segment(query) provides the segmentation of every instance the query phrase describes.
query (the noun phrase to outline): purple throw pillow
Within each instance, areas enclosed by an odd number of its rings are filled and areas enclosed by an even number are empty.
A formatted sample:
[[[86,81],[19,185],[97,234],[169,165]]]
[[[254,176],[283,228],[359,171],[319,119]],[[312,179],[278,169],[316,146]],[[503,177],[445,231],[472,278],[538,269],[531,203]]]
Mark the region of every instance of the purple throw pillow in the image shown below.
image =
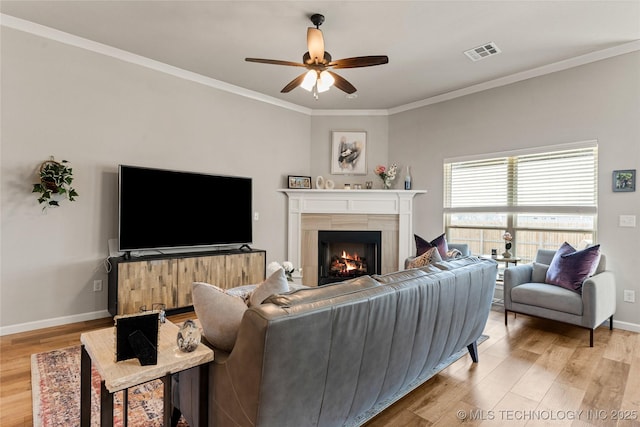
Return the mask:
[[[426,252],[433,247],[437,247],[440,255],[443,260],[448,259],[447,252],[449,251],[448,244],[446,239],[445,232],[430,242],[427,241],[419,236],[414,234],[414,237],[416,245],[416,257],[420,256]]]
[[[565,242],[554,255],[546,275],[545,283],[551,284],[563,287],[572,291],[581,292],[582,284],[586,279],[594,274],[600,261],[600,245],[595,245],[579,251],[577,251],[569,244]]]
[[[430,242],[429,242],[425,240],[419,236],[414,234],[414,236],[416,247],[416,257],[418,257],[422,255],[427,252],[427,251],[433,247]]]

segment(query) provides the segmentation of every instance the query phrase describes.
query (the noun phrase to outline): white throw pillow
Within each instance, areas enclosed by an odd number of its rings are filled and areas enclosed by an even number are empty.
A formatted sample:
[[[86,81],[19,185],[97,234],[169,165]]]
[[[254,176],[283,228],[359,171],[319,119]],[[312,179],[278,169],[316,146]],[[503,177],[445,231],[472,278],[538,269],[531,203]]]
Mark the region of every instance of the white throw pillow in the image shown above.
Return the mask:
[[[249,306],[255,306],[260,304],[271,295],[289,292],[289,287],[288,282],[283,268],[279,268],[273,273],[263,282],[257,286],[255,290],[251,294],[249,298]]]
[[[228,294],[222,289],[216,286],[202,282],[195,282],[192,284],[193,290],[192,296],[195,312],[202,325],[204,335],[211,344],[218,348],[228,351],[232,350],[236,340],[239,327],[243,316],[247,306],[241,297]]]

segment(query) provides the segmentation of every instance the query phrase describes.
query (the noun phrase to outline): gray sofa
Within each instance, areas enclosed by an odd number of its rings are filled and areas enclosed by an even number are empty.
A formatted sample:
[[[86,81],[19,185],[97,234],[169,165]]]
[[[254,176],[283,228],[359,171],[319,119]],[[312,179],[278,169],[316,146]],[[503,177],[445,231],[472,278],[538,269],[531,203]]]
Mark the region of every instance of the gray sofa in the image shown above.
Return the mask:
[[[488,317],[495,285],[497,265],[494,261],[469,257],[380,276],[366,276],[317,288],[308,288],[270,297],[262,304],[248,309],[244,314],[233,350],[228,353],[215,349],[215,359],[208,367],[205,378],[195,369],[178,374],[178,407],[191,427],[199,427],[198,416],[208,417],[208,426],[353,426],[362,424],[431,377],[437,368],[460,350],[467,348],[477,362],[476,341],[481,335]],[[200,401],[203,390],[208,391],[208,402]]]
[[[534,263],[507,268],[504,273],[504,292],[505,326],[508,319],[508,312],[520,313],[553,320],[579,326],[590,330],[590,346],[593,347],[593,334],[595,329],[609,318],[609,328],[612,329],[613,317],[616,310],[616,289],[614,276],[611,271],[606,271],[606,257],[602,254],[595,274],[583,282],[581,294],[558,286],[544,283],[547,268],[551,264],[555,251],[551,250],[539,249]]]

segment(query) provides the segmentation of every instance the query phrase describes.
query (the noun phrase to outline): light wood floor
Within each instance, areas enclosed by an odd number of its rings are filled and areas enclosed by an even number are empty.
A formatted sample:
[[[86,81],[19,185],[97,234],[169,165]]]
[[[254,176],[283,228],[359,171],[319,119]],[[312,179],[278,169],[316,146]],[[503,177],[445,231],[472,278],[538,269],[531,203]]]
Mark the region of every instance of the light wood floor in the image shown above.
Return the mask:
[[[595,348],[589,348],[588,330],[521,315],[509,317],[509,326],[504,326],[504,312],[491,310],[485,333],[491,337],[479,346],[480,363],[474,365],[466,355],[368,423],[367,427],[396,426],[506,425],[512,426],[566,425],[571,426],[640,426],[640,334],[619,330],[598,329],[595,334]],[[32,426],[30,354],[79,344],[79,333],[113,325],[110,318],[0,337],[0,426]],[[170,317],[175,322],[195,317],[193,312]]]

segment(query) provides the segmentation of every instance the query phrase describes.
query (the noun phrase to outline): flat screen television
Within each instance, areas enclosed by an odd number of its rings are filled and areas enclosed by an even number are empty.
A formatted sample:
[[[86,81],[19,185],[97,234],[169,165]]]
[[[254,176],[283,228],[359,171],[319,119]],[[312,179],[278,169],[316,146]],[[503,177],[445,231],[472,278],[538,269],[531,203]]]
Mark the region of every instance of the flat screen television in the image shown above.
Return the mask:
[[[250,244],[252,240],[252,182],[251,178],[159,169],[126,165],[119,165],[119,229],[118,234],[119,248],[121,252],[181,248],[192,248]]]

